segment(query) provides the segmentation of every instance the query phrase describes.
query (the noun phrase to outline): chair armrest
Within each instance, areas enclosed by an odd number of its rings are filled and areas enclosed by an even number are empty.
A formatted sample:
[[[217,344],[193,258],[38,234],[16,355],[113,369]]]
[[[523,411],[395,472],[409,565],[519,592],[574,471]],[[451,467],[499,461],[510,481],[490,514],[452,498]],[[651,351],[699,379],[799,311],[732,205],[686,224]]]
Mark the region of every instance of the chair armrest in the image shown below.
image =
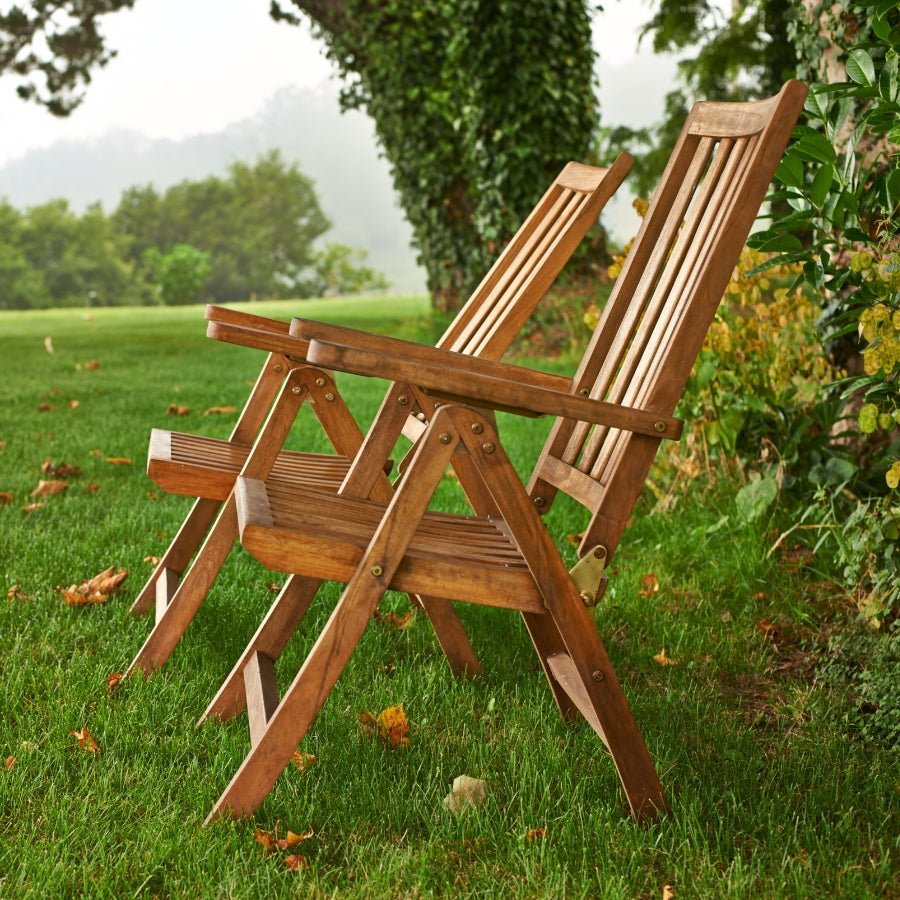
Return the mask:
[[[301,338],[293,337],[285,331],[264,329],[243,326],[221,321],[209,321],[206,333],[208,337],[228,343],[280,354],[296,362],[305,362],[309,343]]]
[[[435,396],[525,415],[556,415],[660,438],[679,439],[683,426],[681,421],[672,417],[579,396],[550,387],[528,382],[530,370],[507,364],[500,364],[506,375],[481,371],[468,365],[474,360],[466,355],[420,347],[415,358],[396,353],[393,339],[378,339],[365,348],[353,347],[312,338],[307,355],[308,361],[331,369],[393,380],[418,386]]]
[[[455,367],[461,367],[468,373],[478,373],[484,376],[516,381],[565,393],[571,389],[571,379],[561,375],[539,371],[407,341],[316,321],[293,318],[290,327],[291,334],[309,340],[315,340],[380,354],[387,353],[412,361],[418,360],[435,365],[444,364]]]
[[[289,323],[242,312],[228,308],[214,305],[207,305],[205,309],[205,318],[210,321],[252,328],[282,334],[289,334]]]

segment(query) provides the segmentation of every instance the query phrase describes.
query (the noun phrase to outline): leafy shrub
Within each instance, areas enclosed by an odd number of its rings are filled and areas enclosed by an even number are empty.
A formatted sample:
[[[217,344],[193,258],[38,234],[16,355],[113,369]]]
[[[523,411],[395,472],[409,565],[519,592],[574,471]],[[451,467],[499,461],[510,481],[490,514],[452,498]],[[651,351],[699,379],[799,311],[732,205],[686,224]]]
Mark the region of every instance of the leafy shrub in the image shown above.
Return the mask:
[[[181,305],[198,301],[201,297],[212,268],[209,254],[186,244],[178,244],[165,254],[154,247],[145,251],[143,259],[150,271],[156,295],[160,302],[166,305]]]

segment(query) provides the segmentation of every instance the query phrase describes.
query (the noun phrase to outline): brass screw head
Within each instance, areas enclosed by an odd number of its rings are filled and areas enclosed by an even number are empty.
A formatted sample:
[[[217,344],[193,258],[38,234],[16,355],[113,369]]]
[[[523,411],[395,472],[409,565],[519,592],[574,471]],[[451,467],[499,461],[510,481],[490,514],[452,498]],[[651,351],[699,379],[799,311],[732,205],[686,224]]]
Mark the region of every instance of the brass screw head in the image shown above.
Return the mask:
[[[292,393],[295,395],[299,395],[302,391],[302,390],[299,386],[296,386],[292,387]]]
[[[594,556],[599,559],[606,556],[606,551],[604,547],[597,546],[594,551]]]
[[[482,449],[484,453],[489,455],[494,453],[496,448],[494,443],[491,442],[487,442],[482,445]]]
[[[662,433],[666,431],[666,424],[662,421],[654,423],[654,428],[658,433]]]
[[[415,414],[415,416],[418,420],[424,422],[426,421],[426,417],[424,413],[420,412],[419,412]]]
[[[546,503],[545,497],[537,497],[533,498],[533,502],[536,508],[543,508]]]
[[[592,679],[596,682],[600,682],[604,681],[605,677],[602,671],[597,670],[592,673]]]
[[[319,377],[317,378],[316,378],[315,382],[317,386],[321,387],[325,386],[326,382],[326,381],[323,377]]]
[[[325,399],[330,402],[334,400],[335,395],[333,393],[329,392],[325,394]]]
[[[401,395],[398,399],[399,405],[403,406],[407,406],[409,403],[409,398],[405,395]]]
[[[371,567],[370,571],[373,577],[380,577],[383,573],[383,569],[381,565],[376,564]]]
[[[274,371],[277,373],[281,373],[283,370],[283,366],[279,364],[278,364],[274,366]]]
[[[580,591],[580,597],[583,602],[585,606],[589,606],[593,603],[593,598],[589,591]]]
[[[590,393],[590,390],[586,388],[583,388],[579,390],[579,395],[583,397],[589,397]]]
[[[440,443],[445,444],[449,444],[451,440],[450,434],[445,432],[440,434],[439,439]]]
[[[479,434],[483,433],[484,428],[482,424],[478,422],[474,422],[471,426],[472,433]]]

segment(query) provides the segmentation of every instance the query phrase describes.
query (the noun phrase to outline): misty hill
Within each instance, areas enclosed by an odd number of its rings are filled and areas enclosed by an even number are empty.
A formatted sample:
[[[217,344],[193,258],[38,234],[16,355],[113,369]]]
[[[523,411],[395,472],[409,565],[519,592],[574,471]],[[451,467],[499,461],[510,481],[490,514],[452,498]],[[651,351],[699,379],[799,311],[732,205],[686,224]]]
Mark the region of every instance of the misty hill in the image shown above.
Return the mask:
[[[323,238],[368,250],[370,264],[387,275],[396,291],[416,291],[424,288],[424,275],[410,246],[411,231],[397,203],[386,162],[377,155],[372,124],[364,114],[353,111],[341,114],[334,89],[323,87],[315,90],[286,88],[276,93],[256,116],[233,124],[221,132],[197,135],[181,140],[153,139],[131,131],[112,132],[98,139],[56,142],[48,148],[32,151],[0,168],[0,194],[20,209],[64,196],[77,211],[98,200],[107,212],[115,208],[125,187],[150,184],[159,190],[186,179],[195,180],[211,175],[222,175],[233,161],[253,162],[269,149],[279,149],[286,161],[295,162],[303,173],[314,180],[321,205],[333,226]]]

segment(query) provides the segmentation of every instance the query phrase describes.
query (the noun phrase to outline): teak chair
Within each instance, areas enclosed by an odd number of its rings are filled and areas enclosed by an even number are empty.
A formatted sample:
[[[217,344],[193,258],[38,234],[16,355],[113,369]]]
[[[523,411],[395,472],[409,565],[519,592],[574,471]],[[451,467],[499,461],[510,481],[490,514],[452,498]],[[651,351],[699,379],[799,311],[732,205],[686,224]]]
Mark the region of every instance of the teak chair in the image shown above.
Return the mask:
[[[166,491],[198,498],[131,608],[138,615],[155,608],[155,626],[128,668],[128,674],[138,670],[148,674],[165,663],[206,596],[238,536],[233,487],[237,474],[274,478],[295,485],[336,492],[364,438],[338,392],[331,373],[305,364],[306,343],[290,337],[288,324],[213,306],[207,308],[208,336],[269,351],[262,370],[228,441],[154,429],[151,435],[147,473]],[[624,153],[607,170],[572,162],[565,166],[452,323],[436,346],[488,359],[500,359],[626,175],[633,159]],[[434,601],[424,606],[455,672],[478,673],[480,666],[450,604]],[[288,452],[280,449],[301,404],[309,402],[337,455]],[[421,433],[426,410],[410,404],[403,418],[404,432],[413,440]],[[386,475],[371,484],[372,497],[387,501],[392,493]],[[291,579],[282,588],[289,603],[298,587]],[[271,408],[268,432],[261,430]]]
[[[652,819],[667,809],[664,792],[588,609],[603,590],[602,567],[615,550],[661,440],[679,438],[682,424],[671,416],[807,93],[802,83],[790,81],[774,99],[755,103],[699,103],[693,108],[578,371],[571,380],[489,360],[465,359],[454,353],[295,319],[291,331],[308,344],[307,359],[324,367],[393,379],[411,386],[415,397],[436,406],[389,503],[368,499],[398,428],[384,408],[351,466],[338,494],[308,490],[301,497],[276,479],[238,478],[236,489],[241,541],[267,567],[297,574],[312,595],[323,578],[345,582],[345,591],[292,683],[279,701],[274,679],[274,657],[258,648],[247,656],[243,670],[252,748],[209,815],[250,815],[268,793],[327,698],[387,589],[520,610],[560,711],[567,718],[580,712],[608,746],[635,818]],[[558,416],[526,490],[510,464],[487,409]],[[570,574],[540,518],[561,491],[588,508],[592,516],[580,546],[581,559]],[[463,459],[467,493],[477,515],[463,516],[427,511],[446,466]],[[254,641],[284,641],[277,600]]]

